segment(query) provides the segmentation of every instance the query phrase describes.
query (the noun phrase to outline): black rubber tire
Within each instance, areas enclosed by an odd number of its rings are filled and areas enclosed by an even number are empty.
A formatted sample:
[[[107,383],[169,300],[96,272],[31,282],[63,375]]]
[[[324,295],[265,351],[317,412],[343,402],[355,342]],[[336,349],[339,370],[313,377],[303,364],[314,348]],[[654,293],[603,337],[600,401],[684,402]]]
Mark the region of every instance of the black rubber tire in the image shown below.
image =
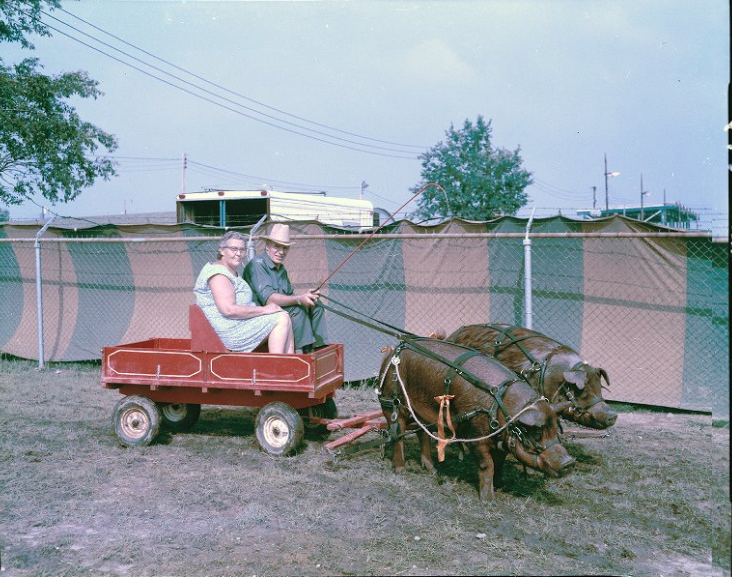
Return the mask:
[[[201,408],[201,404],[169,403],[157,403],[162,419],[162,426],[166,429],[172,432],[182,432],[190,430],[196,423],[199,419]]]
[[[261,449],[273,456],[285,456],[294,453],[302,442],[304,435],[304,426],[302,418],[294,408],[284,402],[274,402],[262,407],[256,417],[256,437]]]
[[[127,447],[147,446],[153,442],[160,430],[161,418],[160,412],[155,402],[143,396],[133,395],[123,397],[116,405],[113,412],[113,424],[115,432],[121,445]]]
[[[312,407],[301,409],[298,411],[302,418],[304,423],[306,438],[317,440],[321,440],[327,437],[330,433],[326,426],[321,424],[310,424],[310,414],[318,418],[335,419],[338,415],[337,407],[333,398],[329,396],[324,403]]]

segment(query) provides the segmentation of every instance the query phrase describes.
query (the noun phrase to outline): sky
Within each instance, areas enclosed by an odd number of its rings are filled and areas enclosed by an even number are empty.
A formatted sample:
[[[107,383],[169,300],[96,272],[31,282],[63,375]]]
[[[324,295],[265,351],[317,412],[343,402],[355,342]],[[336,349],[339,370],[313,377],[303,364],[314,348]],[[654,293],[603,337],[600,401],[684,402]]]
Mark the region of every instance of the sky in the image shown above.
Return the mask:
[[[621,174],[607,178],[609,206],[638,206],[643,183],[645,205],[674,201],[701,212],[704,228],[728,228],[728,113],[730,14],[725,0],[612,0],[216,1],[89,0],[66,3],[42,18],[51,28],[52,38],[32,37],[36,50],[31,53],[16,45],[0,44],[0,54],[7,65],[29,55],[39,57],[48,74],[85,69],[105,94],[96,100],[72,100],[82,118],[117,136],[118,176],[107,182],[99,181],[72,202],[51,207],[58,215],[80,217],[175,210],[176,194],[212,188],[326,191],[328,195],[358,198],[364,182],[363,197],[391,214],[411,198],[410,189],[420,182],[420,154],[444,139],[447,130],[482,116],[491,123],[494,147],[521,151],[524,168],[533,174],[534,184],[527,188],[529,202],[520,215],[535,209],[538,216],[605,206],[605,155],[608,171]],[[45,201],[36,197],[36,202],[8,208],[12,219],[37,218]],[[416,209],[416,200],[398,215]]]

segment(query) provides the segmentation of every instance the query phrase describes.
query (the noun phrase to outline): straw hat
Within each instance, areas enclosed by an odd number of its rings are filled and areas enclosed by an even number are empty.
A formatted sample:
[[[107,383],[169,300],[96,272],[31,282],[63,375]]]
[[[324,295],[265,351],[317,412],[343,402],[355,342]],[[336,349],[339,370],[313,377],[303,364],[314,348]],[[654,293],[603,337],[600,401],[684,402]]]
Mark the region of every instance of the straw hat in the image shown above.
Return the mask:
[[[292,244],[290,240],[290,234],[289,225],[279,223],[275,223],[271,229],[268,235],[262,235],[260,239],[268,240],[283,246],[288,247]]]

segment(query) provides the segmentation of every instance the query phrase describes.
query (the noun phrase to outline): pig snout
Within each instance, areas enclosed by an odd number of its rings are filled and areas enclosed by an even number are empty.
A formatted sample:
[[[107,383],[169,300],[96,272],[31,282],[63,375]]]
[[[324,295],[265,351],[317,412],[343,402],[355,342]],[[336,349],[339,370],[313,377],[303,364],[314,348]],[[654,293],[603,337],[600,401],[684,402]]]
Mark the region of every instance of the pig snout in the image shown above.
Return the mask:
[[[574,458],[568,454],[561,458],[560,463],[560,472],[567,472],[573,468],[576,462]]]
[[[609,410],[605,416],[605,420],[604,418],[606,428],[607,427],[610,427],[614,425],[617,419],[617,413],[611,410]]]
[[[544,452],[539,456],[539,469],[553,477],[560,477],[570,472],[575,464],[575,459],[567,453],[564,447],[558,445],[550,449]]]
[[[595,405],[587,412],[581,415],[579,422],[583,425],[597,429],[606,429],[614,425],[619,415],[614,411],[604,402],[600,402]]]

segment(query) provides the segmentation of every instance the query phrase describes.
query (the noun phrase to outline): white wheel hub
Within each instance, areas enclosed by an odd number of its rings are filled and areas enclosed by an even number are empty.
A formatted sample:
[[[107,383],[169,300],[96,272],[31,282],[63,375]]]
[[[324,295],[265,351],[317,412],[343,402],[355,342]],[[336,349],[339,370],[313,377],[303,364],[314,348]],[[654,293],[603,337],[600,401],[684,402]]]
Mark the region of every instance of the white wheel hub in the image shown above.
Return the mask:
[[[125,435],[132,439],[139,439],[145,436],[151,425],[148,414],[140,408],[135,407],[127,410],[122,414],[120,420],[121,428]]]
[[[262,432],[265,440],[269,445],[275,448],[280,448],[286,445],[290,436],[290,428],[286,422],[281,418],[277,416],[270,416],[265,421],[262,428]]]
[[[163,415],[168,421],[175,422],[179,422],[183,420],[186,416],[187,412],[187,408],[185,404],[169,404],[162,407],[161,411]]]

